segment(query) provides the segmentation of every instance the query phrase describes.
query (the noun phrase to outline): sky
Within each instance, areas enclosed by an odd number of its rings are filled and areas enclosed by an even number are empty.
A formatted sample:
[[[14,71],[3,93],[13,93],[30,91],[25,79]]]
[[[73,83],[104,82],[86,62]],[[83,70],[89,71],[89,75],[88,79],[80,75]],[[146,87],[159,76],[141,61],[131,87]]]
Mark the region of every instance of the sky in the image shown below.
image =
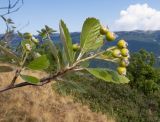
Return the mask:
[[[24,4],[20,10],[8,16],[15,22],[17,29],[23,32],[30,32],[35,33],[46,25],[50,26],[54,29],[58,31],[59,19],[63,19],[69,28],[70,32],[80,31],[82,27],[84,20],[88,17],[94,17],[98,18],[103,25],[107,25],[113,31],[117,31],[144,30],[156,30],[160,29],[160,0],[24,0]],[[4,23],[0,19],[0,33],[4,32],[5,27]],[[7,0],[0,0],[0,8],[3,4],[7,4]],[[14,1],[16,0],[11,0]]]

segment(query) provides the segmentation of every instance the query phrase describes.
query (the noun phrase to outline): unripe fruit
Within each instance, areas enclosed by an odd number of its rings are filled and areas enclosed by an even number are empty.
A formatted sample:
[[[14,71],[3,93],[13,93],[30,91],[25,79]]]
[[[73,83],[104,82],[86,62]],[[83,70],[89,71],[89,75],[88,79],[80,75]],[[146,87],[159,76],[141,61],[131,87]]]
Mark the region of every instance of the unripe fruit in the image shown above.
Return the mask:
[[[32,42],[35,42],[33,43],[38,44],[39,42],[39,40],[33,37],[32,38]]]
[[[102,35],[106,35],[107,34],[109,30],[104,26],[101,26],[100,28],[100,32]]]
[[[112,53],[112,56],[116,58],[120,58],[121,56],[121,51],[118,49],[114,49]]]
[[[129,54],[124,58],[128,58],[129,59],[130,58],[130,54]]]
[[[121,67],[127,67],[129,65],[129,61],[127,57],[125,57],[121,59],[120,64]]]
[[[120,75],[126,75],[126,68],[124,67],[119,67],[118,66],[117,71]]]
[[[74,44],[72,45],[73,51],[76,51],[80,49],[80,48],[79,44]]]
[[[126,48],[122,48],[121,51],[121,55],[125,57],[127,57],[129,54],[129,50]]]
[[[106,35],[106,40],[109,41],[114,41],[116,38],[115,34],[112,32],[107,32]]]
[[[31,51],[32,49],[31,45],[27,43],[26,45],[25,43],[25,48],[27,51]]]
[[[35,58],[37,58],[41,56],[41,54],[37,52],[35,53],[34,54]]]
[[[31,39],[32,38],[32,34],[30,33],[24,33],[23,36],[25,39]]]
[[[122,39],[118,41],[117,46],[120,48],[125,48],[129,45],[128,44],[125,40]]]

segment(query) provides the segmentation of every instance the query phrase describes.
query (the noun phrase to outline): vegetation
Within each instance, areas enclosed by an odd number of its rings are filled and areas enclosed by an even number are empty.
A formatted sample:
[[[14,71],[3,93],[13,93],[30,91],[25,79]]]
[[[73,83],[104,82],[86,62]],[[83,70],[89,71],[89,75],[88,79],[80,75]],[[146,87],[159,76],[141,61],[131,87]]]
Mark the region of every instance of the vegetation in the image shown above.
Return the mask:
[[[78,101],[83,103],[84,104],[88,104],[93,111],[100,111],[104,113],[109,114],[117,119],[118,122],[158,122],[160,121],[160,98],[159,85],[160,81],[158,80],[160,71],[152,66],[150,66],[154,64],[154,55],[151,53],[142,50],[140,51],[132,54],[130,61],[130,64],[128,68],[128,75],[130,79],[130,83],[129,84],[119,85],[103,82],[99,79],[93,78],[88,73],[84,72],[84,74],[73,74],[69,76],[63,76],[66,77],[70,80],[76,81],[76,83],[80,86],[79,90],[75,90],[75,86],[74,88],[72,84],[65,86],[66,82],[57,82],[59,83],[53,85],[53,88],[57,90],[59,93],[64,95],[69,94],[74,96],[75,101]],[[156,84],[156,90],[154,85],[152,87],[148,86],[148,82],[145,81],[150,79],[148,78],[152,79],[153,84]],[[138,76],[134,77],[135,73],[136,72],[138,72],[142,78],[143,76],[143,79],[139,80],[134,80],[131,78],[139,79],[139,77]],[[136,67],[131,65],[136,65],[138,63],[138,67],[143,67],[143,69],[139,69],[139,73]],[[144,59],[144,56],[147,56],[148,61],[146,60],[142,60],[140,59]],[[148,70],[148,66],[149,67],[153,70]],[[141,71],[146,71],[144,72],[146,73],[141,73]],[[139,84],[143,84],[140,88]],[[140,63],[139,60],[141,60],[142,61]],[[146,76],[147,73],[147,78]]]
[[[144,50],[141,50],[137,53],[135,53],[131,55],[131,62],[128,68],[128,78],[129,76],[131,83],[130,81],[130,86],[138,88],[138,89],[143,91],[144,93],[153,92],[156,90],[159,90],[160,76],[159,78],[160,74],[159,69],[157,69],[153,67],[155,63],[155,58],[153,53],[148,53]]]
[[[127,83],[130,81],[125,77],[126,73],[126,67],[128,64],[129,52],[127,48],[127,44],[124,40],[120,40],[117,46],[108,47],[107,49],[102,49],[104,42],[104,37],[110,41],[115,41],[115,33],[111,32],[106,28],[102,27],[99,20],[95,18],[87,18],[84,23],[81,34],[80,44],[73,44],[70,34],[67,27],[65,23],[61,20],[59,25],[61,41],[62,41],[60,49],[51,39],[50,35],[56,31],[51,28],[47,26],[39,31],[38,32],[42,39],[42,43],[30,33],[26,33],[22,34],[23,33],[17,32],[22,39],[20,43],[15,52],[11,49],[8,48],[7,43],[4,46],[0,45],[1,55],[9,57],[13,63],[17,64],[20,68],[17,69],[14,77],[10,84],[5,88],[0,91],[3,92],[12,89],[29,85],[37,86],[41,86],[51,82],[54,79],[58,81],[59,79],[66,80],[61,77],[66,73],[70,72],[83,71],[87,71],[94,76],[107,82],[120,83]],[[109,69],[95,68],[89,68],[83,64],[91,60],[91,59],[97,59],[103,60],[111,62],[119,63],[119,67],[117,69],[118,73]],[[34,76],[30,76],[22,73],[21,71],[26,69],[37,70],[46,70],[47,68],[52,67],[47,77],[40,79]],[[23,82],[16,84],[17,77],[21,77],[25,82]],[[3,17],[8,25],[13,25],[12,20],[7,23],[9,21]],[[9,28],[8,32],[13,31],[13,28]],[[118,50],[118,53],[114,53],[114,52]],[[47,52],[49,49],[49,53]]]
[[[82,32],[85,30],[86,32],[82,34],[81,40],[85,40],[85,39],[82,35],[87,36],[87,31],[89,36],[95,36],[88,32],[88,31],[95,28],[90,27],[93,27],[87,25],[97,20],[99,29],[97,32],[101,35],[97,35],[96,40],[98,41],[96,46],[91,43],[86,43],[85,47],[82,41],[78,44],[72,44],[71,41],[68,30],[62,20],[60,24],[62,44],[56,44],[51,40],[50,35],[55,31],[47,26],[38,33],[42,37],[42,41],[34,37],[29,33],[19,34],[22,40],[15,52],[10,49],[4,41],[1,41],[1,57],[4,57],[2,61],[8,61],[19,65],[20,69],[17,69],[16,73],[10,85],[2,90],[1,92],[11,89],[28,85],[39,86],[49,83],[52,79],[56,79],[57,83],[53,84],[52,88],[60,93],[66,95],[68,94],[73,95],[75,100],[83,103],[88,104],[93,111],[100,111],[104,113],[110,114],[112,116],[116,117],[117,121],[128,122],[126,121],[131,121],[135,122],[139,121],[146,122],[158,122],[160,117],[159,113],[160,107],[159,84],[160,79],[159,78],[160,73],[159,69],[154,68],[155,59],[154,55],[143,50],[140,51],[131,55],[130,64],[129,63],[129,52],[127,48],[128,45],[124,39],[119,40],[116,46],[109,47],[106,49],[100,49],[103,45],[103,40],[106,35],[102,30],[99,21],[94,18],[88,18],[85,22],[83,26]],[[104,61],[117,63],[118,65],[117,71],[119,74],[109,69],[106,69],[89,67],[90,59],[96,59]],[[21,71],[26,69],[39,70],[45,70],[50,75],[46,78],[39,79],[36,77],[31,75],[22,74]],[[118,83],[128,83],[128,79],[124,76],[126,73],[126,67],[128,66],[127,70],[128,70],[127,76],[130,80],[131,83],[124,85]],[[22,78],[25,82],[17,84],[16,83],[17,76]],[[112,33],[108,41],[112,41],[115,39],[111,38],[113,35]],[[6,70],[1,69],[1,72],[6,72]],[[73,69],[73,73],[67,72]],[[92,77],[92,75],[96,76],[98,79]],[[70,40],[68,44],[66,39]],[[8,70],[12,70],[8,66]],[[88,29],[87,27],[91,28],[92,29]],[[67,45],[71,48],[66,47]],[[70,55],[71,51],[73,53]],[[92,39],[91,37],[88,39]]]
[[[5,23],[7,28],[5,33],[0,40],[0,61],[14,64],[16,71],[9,85],[0,90],[0,93],[13,89],[30,85],[35,86],[42,86],[54,80],[57,82],[52,85],[53,89],[64,95],[72,95],[76,101],[89,105],[92,110],[97,112],[101,112],[115,116],[118,122],[159,122],[160,120],[160,73],[160,69],[154,67],[157,62],[153,53],[150,53],[144,50],[134,53],[130,56],[127,43],[124,39],[120,39],[116,45],[110,45],[116,38],[115,34],[109,31],[109,29],[101,25],[100,21],[95,18],[87,18],[84,23],[80,37],[80,41],[75,43],[73,42],[68,29],[63,20],[61,20],[59,24],[61,43],[58,44],[51,38],[56,31],[47,26],[40,30],[39,33],[40,38],[37,38],[30,33],[23,33],[18,32],[18,36],[22,39],[16,48],[12,48],[9,44],[12,37],[13,38],[15,28],[14,23],[10,18],[5,18],[4,15],[14,12],[13,8],[17,3],[13,7],[9,2],[9,7],[7,13],[2,14],[1,17]],[[29,70],[42,70],[48,73],[47,77],[39,78],[31,74],[25,74],[23,71]],[[106,61],[109,65],[105,68],[98,68],[90,64],[91,60]],[[0,66],[0,73],[13,71],[14,69],[8,66]],[[117,64],[117,72],[110,69],[115,66],[110,67],[111,63]],[[126,37],[133,39],[135,35],[129,36],[126,31]],[[24,82],[16,82],[20,76]],[[110,42],[108,46],[104,46],[104,41]],[[143,39],[143,36],[138,38]],[[148,39],[152,41],[152,38]],[[21,1],[23,5],[23,0]]]

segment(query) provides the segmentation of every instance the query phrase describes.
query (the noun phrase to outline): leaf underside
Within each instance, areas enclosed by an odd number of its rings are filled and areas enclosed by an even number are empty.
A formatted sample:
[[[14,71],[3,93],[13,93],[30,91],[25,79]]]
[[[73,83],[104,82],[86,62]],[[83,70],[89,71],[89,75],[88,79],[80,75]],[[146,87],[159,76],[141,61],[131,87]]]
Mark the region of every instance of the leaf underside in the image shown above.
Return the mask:
[[[89,68],[85,70],[87,70],[87,71],[96,77],[107,82],[110,82],[118,84],[123,83],[121,84],[125,83],[128,83],[129,82],[128,78],[127,78],[124,76],[120,75],[116,72],[109,69],[95,68]]]
[[[48,58],[47,60],[47,56],[45,55],[43,55],[35,59],[31,62],[30,63],[27,67],[34,70],[43,70],[48,68],[50,64]]]
[[[67,58],[69,64],[71,65],[73,63],[74,59],[74,54],[72,46],[72,40],[69,32],[67,27],[65,23],[61,20],[60,23],[59,27],[60,29],[60,37],[63,44],[64,50],[64,52]]]

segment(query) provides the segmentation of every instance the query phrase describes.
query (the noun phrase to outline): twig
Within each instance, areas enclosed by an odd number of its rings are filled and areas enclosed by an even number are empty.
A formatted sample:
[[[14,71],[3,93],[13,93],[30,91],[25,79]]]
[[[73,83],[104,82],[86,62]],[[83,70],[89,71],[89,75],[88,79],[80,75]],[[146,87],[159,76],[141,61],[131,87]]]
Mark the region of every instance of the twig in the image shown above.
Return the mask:
[[[6,10],[6,12],[0,15],[0,16],[4,16],[18,11],[22,6],[24,2],[22,1],[24,0],[17,0],[13,3],[11,3],[11,0],[8,0],[8,6],[0,7],[0,10],[4,10],[2,11]],[[19,6],[19,4],[20,4],[20,5]]]
[[[18,77],[20,72],[22,71],[17,69],[14,77],[12,80],[11,84],[8,86],[10,87],[14,85]]]

